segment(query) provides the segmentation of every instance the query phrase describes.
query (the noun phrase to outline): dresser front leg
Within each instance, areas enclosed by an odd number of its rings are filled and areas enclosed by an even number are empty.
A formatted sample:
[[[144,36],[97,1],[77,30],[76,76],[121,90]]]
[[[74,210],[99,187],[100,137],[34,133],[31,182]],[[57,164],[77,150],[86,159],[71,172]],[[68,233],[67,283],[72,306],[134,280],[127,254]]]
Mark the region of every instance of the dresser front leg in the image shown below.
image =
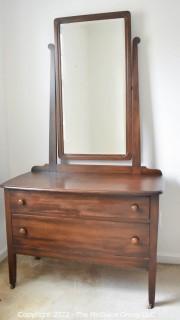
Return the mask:
[[[13,250],[13,241],[12,222],[12,216],[10,204],[10,192],[7,190],[5,190],[5,199],[6,217],[6,227],[7,235],[8,253],[8,259],[9,275],[9,279],[10,287],[11,289],[15,288],[16,282],[16,255]]]
[[[148,276],[148,284],[149,300],[149,304],[148,308],[150,309],[154,308],[155,301],[155,297],[156,281],[156,263],[151,263],[150,261]]]
[[[157,244],[158,226],[159,206],[159,195],[155,195],[151,197],[150,202],[150,232],[149,259],[148,283],[149,301],[149,309],[153,308],[155,304],[155,299],[156,279],[157,259]]]
[[[11,255],[9,252],[8,257],[9,273],[9,278],[10,288],[13,289],[15,288],[16,284],[16,275],[17,263],[16,254],[11,253]]]

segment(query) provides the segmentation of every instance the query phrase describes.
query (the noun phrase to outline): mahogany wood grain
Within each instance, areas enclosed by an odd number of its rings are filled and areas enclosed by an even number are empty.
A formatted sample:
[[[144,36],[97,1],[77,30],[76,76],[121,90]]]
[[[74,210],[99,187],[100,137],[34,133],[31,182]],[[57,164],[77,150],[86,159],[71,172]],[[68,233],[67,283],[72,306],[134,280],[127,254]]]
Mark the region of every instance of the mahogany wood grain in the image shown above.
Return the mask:
[[[132,60],[132,165],[138,168],[141,164],[141,154],[140,129],[140,122],[139,101],[139,88],[138,67],[138,45],[140,42],[140,38],[137,37],[133,39]]]
[[[74,261],[91,264],[100,265],[107,265],[116,267],[127,268],[144,268],[148,270],[149,262],[149,258],[139,257],[125,257],[111,256],[111,258],[110,259],[106,257],[102,256],[98,257],[92,257],[94,256],[88,257],[87,255],[83,256],[78,256],[73,253],[73,251],[71,255],[67,255],[66,252],[57,250],[58,251],[45,250],[39,247],[33,247],[33,252],[31,248],[23,246],[23,248],[14,246],[14,249],[18,255],[19,254],[34,256],[38,255],[40,257],[44,257],[57,258],[63,261],[64,263],[64,260],[69,261]]]
[[[3,184],[4,188],[12,189],[27,190],[31,191],[33,190],[55,192],[68,193],[83,194],[110,195],[130,195],[132,196],[137,195],[142,196],[161,193],[163,189],[162,182],[162,177],[158,176],[139,175],[121,174],[109,174],[85,173],[46,172],[38,173],[33,173],[29,172],[8,181]]]
[[[60,24],[56,23],[56,18],[54,21],[54,28],[55,48],[55,68],[56,72],[55,75],[56,95],[56,111],[57,131],[57,136],[58,152],[58,156],[61,160],[64,153],[64,140],[63,121],[63,117],[62,96],[62,84],[61,63],[61,55],[60,34],[61,30],[60,28]]]
[[[10,206],[12,214],[23,214],[44,216],[48,216],[51,211],[51,217],[75,217],[79,218],[103,220],[119,221],[140,222],[149,222],[149,197],[132,197],[102,196],[86,195],[82,197],[82,195],[71,195],[67,194],[63,195],[58,193],[52,193],[50,194],[45,192],[31,191],[9,191],[10,199]],[[20,199],[23,205],[18,203]],[[133,210],[135,206],[137,209]]]
[[[127,174],[117,173],[116,169],[111,173],[83,172],[65,171],[66,166],[60,171],[54,172],[28,173],[13,179],[4,184],[6,199],[6,208],[8,243],[9,271],[11,288],[14,288],[16,280],[16,254],[27,254],[40,257],[45,256],[93,263],[127,267],[133,266],[149,268],[149,301],[150,307],[154,307],[155,291],[156,260],[158,217],[158,201],[159,195],[162,191],[162,178],[158,176],[152,176],[136,174]]]
[[[53,166],[57,164],[57,130],[56,111],[55,91],[55,47],[53,44],[49,44],[48,47],[50,50],[50,57],[51,61],[50,66],[50,108],[49,127],[49,163],[52,167]]]
[[[149,224],[139,224],[105,221],[100,221],[86,220],[61,217],[61,219],[48,217],[28,216],[21,214],[12,216],[13,240],[13,245],[23,248],[23,246],[31,248],[33,253],[33,248],[39,247],[45,250],[58,251],[71,255],[94,257],[103,257],[110,258],[114,256],[119,257],[123,256],[134,257],[149,257]],[[139,237],[139,244],[134,244],[131,240],[135,237]],[[25,232],[21,232],[22,228]]]
[[[131,16],[130,11],[127,16],[125,18],[125,44],[126,72],[126,160],[132,159],[132,108],[132,93],[131,95],[132,87],[132,68],[131,57],[132,53],[131,38]]]
[[[128,166],[106,165],[85,165],[79,164],[81,165],[73,164],[74,165],[66,164],[58,164],[57,166],[53,167],[47,164],[40,166],[33,166],[31,170],[33,173],[48,172],[56,172],[77,173],[108,173],[112,174],[116,173],[123,174],[138,174],[152,176],[161,176],[162,174],[161,170],[155,169],[151,169],[143,166],[139,167]]]
[[[155,301],[155,295],[156,281],[156,277],[157,257],[157,243],[158,229],[159,209],[159,196],[155,195],[151,197],[151,202],[150,221],[150,251],[149,270],[149,307],[150,309],[154,307]]]
[[[9,193],[10,192],[5,191],[5,200],[6,218],[6,225],[7,237],[8,255],[9,274],[9,281],[11,289],[14,289],[16,284],[16,273],[17,265],[16,256],[16,252],[14,249],[13,244],[13,240],[12,221],[12,217],[10,208]]]
[[[74,16],[70,16],[57,18],[54,20],[54,24],[56,25],[70,23],[80,22],[85,21],[104,20],[120,18],[125,18],[130,19],[131,14],[130,13],[129,11],[118,11],[114,12],[111,12],[101,13],[82,15]]]

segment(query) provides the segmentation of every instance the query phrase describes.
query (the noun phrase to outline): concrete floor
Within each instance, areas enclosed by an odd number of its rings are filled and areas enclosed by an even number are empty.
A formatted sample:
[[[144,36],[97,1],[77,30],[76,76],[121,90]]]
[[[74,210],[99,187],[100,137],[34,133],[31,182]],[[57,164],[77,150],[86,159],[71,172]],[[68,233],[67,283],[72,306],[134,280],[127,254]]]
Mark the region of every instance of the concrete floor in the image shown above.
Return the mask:
[[[8,280],[7,261],[1,262],[0,267],[0,320],[33,319],[74,319],[78,320],[85,319],[117,320],[122,319],[147,319],[180,320],[180,266],[172,265],[159,265],[158,269],[156,303],[156,307],[151,310],[147,310],[147,272],[139,269],[124,270],[107,267],[104,267],[65,262],[44,258],[40,260],[36,260],[31,257],[18,256],[18,269],[17,287],[13,290],[9,289]]]

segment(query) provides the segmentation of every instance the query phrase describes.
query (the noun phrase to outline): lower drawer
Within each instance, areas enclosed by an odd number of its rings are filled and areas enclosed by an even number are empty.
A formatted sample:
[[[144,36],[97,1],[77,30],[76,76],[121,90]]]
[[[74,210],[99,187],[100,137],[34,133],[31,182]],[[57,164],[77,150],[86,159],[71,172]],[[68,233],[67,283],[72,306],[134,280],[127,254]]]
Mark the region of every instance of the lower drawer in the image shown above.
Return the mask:
[[[16,214],[12,217],[13,237],[14,247],[23,250],[31,250],[35,255],[37,250],[43,250],[43,252],[60,252],[62,255],[73,256],[91,257],[96,258],[127,257],[149,257],[149,224],[127,223],[104,221],[99,221],[76,219],[67,219],[65,218],[60,220],[44,217],[25,216]]]

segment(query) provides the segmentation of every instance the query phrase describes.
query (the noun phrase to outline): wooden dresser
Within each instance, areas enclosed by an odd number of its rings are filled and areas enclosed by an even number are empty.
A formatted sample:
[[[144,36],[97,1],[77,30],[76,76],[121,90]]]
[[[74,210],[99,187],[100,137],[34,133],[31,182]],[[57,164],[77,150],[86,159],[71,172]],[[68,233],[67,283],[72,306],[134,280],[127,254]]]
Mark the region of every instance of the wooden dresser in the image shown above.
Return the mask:
[[[100,264],[104,264],[124,267],[129,266],[144,267],[149,270],[149,304],[154,305],[156,262],[159,195],[162,191],[162,177],[154,176],[118,173],[119,168],[114,167],[114,171],[110,173],[108,166],[99,168],[95,166],[87,168],[83,166],[63,166],[59,172],[28,173],[11,180],[4,184],[5,191],[6,211],[7,222],[10,281],[11,287],[15,288],[16,278],[16,254],[25,254],[35,256],[40,256],[56,257]]]
[[[76,17],[60,18],[55,20],[55,43],[56,55],[54,55],[54,46],[50,44],[51,54],[51,83],[49,164],[41,167],[33,167],[31,171],[6,182],[2,186],[5,190],[5,195],[7,230],[9,271],[9,276],[11,288],[16,286],[16,254],[22,254],[40,257],[46,256],[92,263],[110,265],[117,267],[140,267],[148,269],[149,279],[149,307],[153,308],[155,299],[156,265],[159,204],[159,195],[162,191],[162,182],[161,171],[141,166],[140,147],[140,130],[138,84],[138,71],[137,46],[140,38],[135,38],[131,49],[130,22],[130,12],[118,12]],[[59,25],[74,22],[113,19],[125,19],[126,35],[126,53],[128,74],[127,79],[127,129],[126,154],[118,155],[66,154],[64,150],[63,127],[61,90],[59,86],[60,69],[58,55],[59,55],[60,45],[57,39],[59,35]],[[113,165],[67,164],[67,160],[132,160],[132,164],[127,166]],[[58,156],[63,163],[57,165]]]

